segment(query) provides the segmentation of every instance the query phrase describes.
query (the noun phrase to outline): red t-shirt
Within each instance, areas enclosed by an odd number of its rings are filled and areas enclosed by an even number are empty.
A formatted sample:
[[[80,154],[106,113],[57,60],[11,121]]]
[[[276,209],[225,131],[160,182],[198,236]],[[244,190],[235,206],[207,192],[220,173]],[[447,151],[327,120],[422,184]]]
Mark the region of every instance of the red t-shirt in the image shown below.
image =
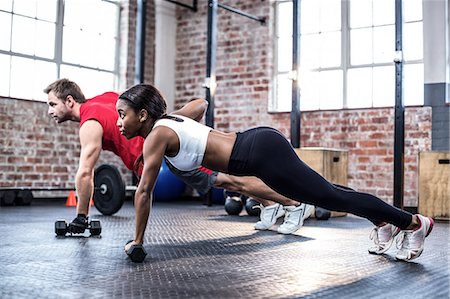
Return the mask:
[[[108,92],[89,99],[80,106],[80,128],[84,123],[85,121],[93,119],[99,122],[103,129],[102,149],[111,151],[120,157],[128,169],[133,170],[133,166],[138,157],[142,154],[144,140],[145,139],[139,136],[129,140],[122,135],[121,135],[117,126],[118,114],[116,110],[116,104],[119,95],[114,92]]]

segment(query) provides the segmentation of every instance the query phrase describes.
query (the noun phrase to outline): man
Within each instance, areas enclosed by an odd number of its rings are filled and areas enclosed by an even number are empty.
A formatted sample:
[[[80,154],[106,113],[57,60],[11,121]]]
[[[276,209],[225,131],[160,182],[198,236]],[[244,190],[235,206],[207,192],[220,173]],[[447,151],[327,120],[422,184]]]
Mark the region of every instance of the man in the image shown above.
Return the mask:
[[[89,202],[93,195],[94,186],[93,184],[94,168],[98,160],[102,149],[113,152],[121,158],[127,168],[136,171],[139,167],[139,158],[142,154],[143,138],[136,138],[129,140],[121,135],[116,125],[118,115],[115,106],[119,95],[114,92],[107,92],[87,100],[77,84],[67,79],[59,79],[43,90],[48,96],[48,113],[58,124],[67,121],[80,122],[79,136],[81,148],[78,168],[75,179],[75,183],[78,199],[76,217],[68,226],[73,233],[83,233],[88,224]],[[237,177],[215,172],[205,172],[200,170],[184,173],[171,166],[171,170],[187,183],[201,193],[205,193],[213,186],[241,193],[261,202],[261,220],[255,224],[255,229],[267,229],[274,225],[278,218],[285,215],[285,222],[278,229],[279,233],[288,234],[293,233],[303,225],[303,221],[312,214],[312,207],[289,199],[275,192],[256,177]],[[200,98],[189,103],[174,113],[192,118],[198,121],[202,119],[207,107],[207,102]]]

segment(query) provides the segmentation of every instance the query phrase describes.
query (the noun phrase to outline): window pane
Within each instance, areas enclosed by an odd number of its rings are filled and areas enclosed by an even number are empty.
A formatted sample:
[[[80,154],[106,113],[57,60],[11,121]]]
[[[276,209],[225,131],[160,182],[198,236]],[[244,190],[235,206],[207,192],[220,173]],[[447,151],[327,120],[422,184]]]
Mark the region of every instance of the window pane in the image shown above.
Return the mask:
[[[31,99],[33,95],[33,92],[31,88],[24,88],[24,82],[31,83],[35,80],[34,67],[34,61],[31,59],[23,58],[15,56],[12,56],[11,65],[11,77],[10,96],[20,98],[27,99]]]
[[[1,35],[0,42],[0,48],[1,50],[10,51],[11,28],[11,14],[7,13],[0,12],[0,37]]]
[[[407,23],[403,25],[403,41],[404,57],[405,61],[416,60],[423,59],[423,22],[417,22],[415,23]]]
[[[84,66],[95,67],[97,67],[96,55],[93,55],[93,51],[95,48],[86,47],[85,45],[95,45],[96,43],[97,36],[95,36],[92,32],[88,31],[81,31],[81,39],[75,42],[80,43],[81,40],[82,42],[83,46],[79,48],[79,52],[77,54],[77,59],[78,63]]]
[[[354,29],[350,31],[350,47],[351,47],[350,51],[351,55],[350,54],[351,65],[371,64],[373,60],[373,56],[372,51],[373,51],[372,42],[372,30],[370,27],[365,29]]]
[[[373,25],[375,26],[380,25],[391,24],[395,24],[395,0],[374,0],[373,3]],[[409,0],[408,1],[404,1],[404,2],[408,2]]]
[[[36,21],[36,46],[35,55],[51,59],[55,58],[54,57],[55,41],[55,24],[41,21]]]
[[[301,46],[300,52],[301,60],[300,65],[302,69],[309,69],[318,68],[320,65],[320,55],[319,38],[319,34],[309,34],[305,35],[301,35],[300,48]]]
[[[65,65],[61,65],[61,78],[67,78],[77,83],[81,88],[86,97],[92,97],[99,94],[109,90],[109,91],[114,90],[114,75],[110,73],[103,72],[92,70],[76,67]]]
[[[278,70],[279,72],[283,72],[290,71],[292,68],[292,38],[288,37],[286,38],[280,38],[278,41],[278,51],[277,55],[278,59]]]
[[[85,45],[84,43],[80,42],[82,39],[81,31],[78,29],[72,27],[64,26],[63,33],[62,59],[64,62],[75,63],[80,63],[78,54],[82,52]]]
[[[387,66],[383,67],[373,67],[373,107],[393,107],[395,103],[395,70],[394,66]]]
[[[84,30],[93,31],[97,30],[97,25],[99,13],[101,10],[100,5],[99,7],[100,1],[98,0],[65,0],[64,24],[76,27]]]
[[[15,13],[28,16],[34,18],[36,15],[36,0],[14,0],[14,5],[13,9],[14,13]]]
[[[326,71],[320,72],[320,79],[319,77],[320,86],[319,90],[320,92],[320,109],[338,109],[342,108],[343,104],[343,74],[341,70],[335,70],[331,71]]]
[[[35,20],[30,18],[22,17],[15,15],[13,18],[12,47],[12,51],[21,53],[25,54],[34,55],[35,33]]]
[[[320,90],[319,85],[320,83],[319,72],[300,72],[300,85],[301,91],[300,104],[300,108],[302,111],[309,110],[318,110],[320,106],[319,91]]]
[[[424,101],[424,75],[423,64],[404,64],[404,101],[405,105],[423,105]]]
[[[336,31],[341,29],[341,0],[324,0],[320,1],[315,1],[321,4],[320,11],[320,29],[322,32],[327,31]]]
[[[320,34],[320,55],[321,53],[320,62],[320,66],[323,68],[341,66],[341,36],[340,32],[333,32]]]
[[[36,60],[34,64],[34,69],[33,92],[33,99],[38,100],[46,101],[46,97],[42,90],[51,82],[54,82],[57,78],[57,68],[55,63],[43,61]]]
[[[1,69],[0,73],[0,95],[5,96],[9,96],[9,92],[10,74],[10,57],[11,56],[7,55],[0,54],[0,71]]]
[[[382,26],[373,28],[374,40],[373,51],[374,59],[374,63],[379,63],[392,62],[394,57],[395,49],[395,26]]]
[[[365,68],[349,69],[347,73],[348,76],[347,81],[347,108],[355,108],[372,107],[372,67],[369,68]]]
[[[276,111],[291,111],[292,103],[291,105],[292,99],[292,80],[289,79],[288,74],[280,74],[277,76],[276,99],[277,99],[276,108],[275,106]]]
[[[12,10],[12,0],[1,0],[0,3],[0,10],[8,11],[11,12]]]
[[[277,31],[277,36],[287,37],[291,37],[292,35],[292,30],[293,26],[292,22],[293,16],[292,6],[292,2],[283,2],[278,4],[278,13],[277,18],[278,22]]]
[[[307,33],[316,33],[320,31],[319,26],[320,12],[318,4],[317,6],[318,0],[302,0],[300,9],[301,17],[300,19],[301,23],[300,29],[302,34]]]
[[[86,45],[96,45],[96,39],[88,32],[72,27],[64,27],[63,36],[63,44],[62,57],[64,62],[67,62],[87,66],[96,67],[96,57],[92,53],[92,47],[87,47]]]
[[[101,1],[99,4],[99,8],[102,13],[97,15],[96,27],[95,27],[97,31],[102,33],[103,36],[113,37],[117,36],[118,14],[118,7],[116,4],[105,1]],[[291,11],[291,17],[287,19],[289,19],[291,24],[289,28],[292,28],[292,9]]]
[[[79,27],[80,23],[79,19],[80,20],[83,19],[85,15],[84,10],[85,10],[90,6],[83,0],[74,1],[72,0],[66,0],[64,4],[64,25],[76,27]],[[78,6],[77,4],[78,1]]]
[[[350,28],[366,27],[372,25],[372,0],[350,0]]]
[[[115,67],[115,53],[116,47],[115,43],[116,41],[113,37],[109,37],[99,36],[96,40],[94,55],[93,55],[95,59],[96,65],[99,68],[111,71],[114,71]]]
[[[13,56],[11,64],[11,87],[10,96],[25,99],[30,99],[45,100],[42,90],[51,82],[55,81],[56,77],[56,64],[54,63],[47,62]],[[26,89],[24,83],[24,82],[26,82]]]
[[[426,1],[424,0],[406,0],[408,1],[403,1],[403,16],[404,22],[416,21],[421,20],[423,19],[422,6],[422,1]]]
[[[52,22],[56,22],[57,10],[57,0],[39,0],[38,2],[36,15],[38,19],[45,20]]]

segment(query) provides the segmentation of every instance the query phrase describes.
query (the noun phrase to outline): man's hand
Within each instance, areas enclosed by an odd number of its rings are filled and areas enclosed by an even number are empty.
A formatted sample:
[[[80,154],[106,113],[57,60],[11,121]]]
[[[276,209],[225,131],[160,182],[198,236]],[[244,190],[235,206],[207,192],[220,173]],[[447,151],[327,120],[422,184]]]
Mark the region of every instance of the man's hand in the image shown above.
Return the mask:
[[[84,233],[85,231],[88,227],[88,218],[84,215],[79,215],[70,223],[69,224],[68,231],[75,234]]]

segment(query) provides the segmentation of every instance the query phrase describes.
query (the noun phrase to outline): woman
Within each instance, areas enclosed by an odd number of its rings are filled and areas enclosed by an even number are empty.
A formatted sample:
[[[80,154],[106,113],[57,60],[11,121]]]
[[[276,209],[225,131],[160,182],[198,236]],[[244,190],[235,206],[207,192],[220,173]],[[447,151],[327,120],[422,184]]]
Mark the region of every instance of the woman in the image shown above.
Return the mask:
[[[241,133],[223,133],[201,124],[191,119],[177,115],[165,115],[166,104],[164,99],[156,88],[147,84],[138,84],[120,95],[116,106],[119,116],[117,124],[121,133],[127,138],[141,136],[145,138],[143,153],[144,159],[143,173],[135,195],[136,221],[135,240],[125,246],[125,250],[135,244],[142,244],[151,206],[151,196],[164,156],[178,169],[187,171],[202,166],[214,170],[239,176],[256,176],[277,192],[287,197],[331,210],[348,212],[368,219],[376,225],[371,235],[376,244],[368,252],[381,255],[389,249],[396,235],[402,232],[403,236],[401,247],[396,256],[399,260],[412,260],[422,254],[424,241],[433,228],[433,219],[419,215],[414,215],[391,206],[380,199],[372,195],[334,186],[300,160],[290,144],[279,132],[272,128],[264,127],[254,128]]]

